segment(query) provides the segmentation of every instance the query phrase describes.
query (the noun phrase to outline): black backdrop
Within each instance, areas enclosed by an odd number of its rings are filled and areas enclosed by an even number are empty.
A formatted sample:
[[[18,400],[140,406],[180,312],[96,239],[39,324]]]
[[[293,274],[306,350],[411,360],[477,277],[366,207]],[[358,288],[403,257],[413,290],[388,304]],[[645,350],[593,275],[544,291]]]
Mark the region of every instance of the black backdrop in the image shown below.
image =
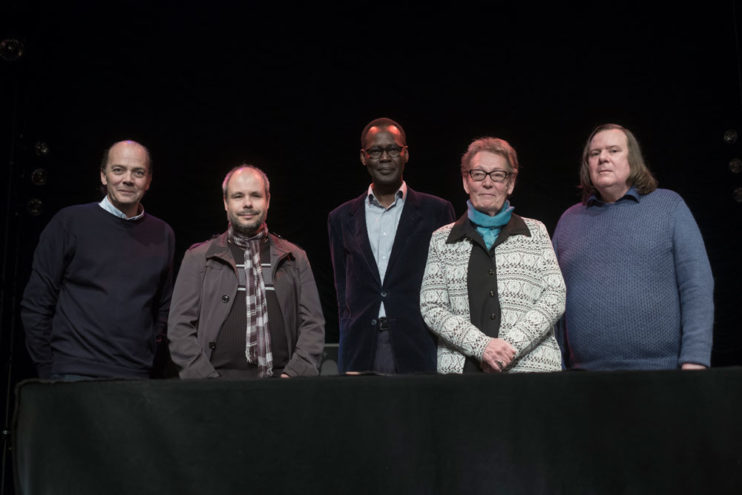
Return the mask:
[[[366,188],[369,180],[358,159],[360,129],[373,117],[390,116],[406,127],[411,156],[405,175],[410,186],[451,199],[460,214],[466,201],[457,170],[460,156],[472,138],[492,134],[509,140],[519,152],[522,168],[512,201],[520,215],[542,219],[551,233],[562,211],[578,200],[577,169],[583,141],[594,125],[612,120],[633,129],[662,187],[674,189],[686,199],[704,234],[716,281],[714,365],[742,364],[742,336],[738,333],[742,204],[734,200],[733,191],[742,185],[742,177],[729,171],[728,160],[742,153],[741,144],[723,142],[725,130],[742,128],[739,75],[738,6],[728,0],[685,7],[649,7],[642,1],[568,9],[559,4],[543,6],[527,2],[458,3],[444,6],[356,2],[340,5],[234,2],[61,2],[9,0],[0,7],[0,34],[23,41],[23,56],[16,61],[0,60],[3,163],[7,164],[7,201],[3,201],[3,359],[15,349],[16,379],[30,375],[16,310],[39,232],[59,207],[99,199],[97,166],[103,149],[117,139],[132,138],[150,147],[154,160],[154,182],[143,203],[149,212],[168,221],[177,233],[177,264],[186,248],[226,228],[219,187],[225,171],[244,160],[264,168],[273,182],[269,228],[308,250],[327,316],[327,342],[337,342],[337,321],[326,231],[327,212]],[[49,171],[46,185],[34,186],[30,176],[37,167]],[[28,214],[28,201],[42,200],[41,215]],[[46,143],[49,154],[38,153],[37,143]]]
[[[542,219],[551,233],[562,211],[578,200],[577,170],[582,143],[594,125],[612,120],[634,130],[662,187],[674,189],[686,199],[704,235],[716,281],[715,366],[742,365],[742,336],[739,331],[742,205],[733,198],[742,176],[730,172],[729,160],[742,154],[740,142],[724,143],[726,130],[742,130],[739,25],[741,8],[732,1],[655,6],[634,0],[569,8],[558,2],[544,6],[531,2],[457,2],[442,6],[371,2],[339,4],[144,1],[70,2],[7,0],[0,5],[0,40],[19,39],[24,53],[15,61],[6,51],[0,61],[0,151],[2,185],[2,280],[0,350],[9,395],[14,382],[32,375],[17,316],[18,298],[27,280],[32,252],[41,230],[58,208],[99,199],[97,166],[103,149],[114,141],[131,137],[150,147],[154,160],[154,184],[145,199],[146,210],[170,222],[177,234],[177,264],[188,246],[225,228],[219,185],[225,171],[245,160],[264,168],[272,179],[271,229],[306,248],[313,264],[327,320],[327,342],[337,341],[337,321],[325,224],[328,211],[367,188],[368,177],[358,161],[359,133],[365,123],[378,115],[395,118],[406,128],[411,155],[405,178],[412,187],[446,197],[463,213],[465,198],[457,171],[460,156],[472,138],[492,134],[509,140],[519,152],[522,168],[512,201],[521,215]],[[31,179],[36,168],[48,171],[47,185],[35,186]],[[41,201],[41,214],[29,214],[32,199]]]

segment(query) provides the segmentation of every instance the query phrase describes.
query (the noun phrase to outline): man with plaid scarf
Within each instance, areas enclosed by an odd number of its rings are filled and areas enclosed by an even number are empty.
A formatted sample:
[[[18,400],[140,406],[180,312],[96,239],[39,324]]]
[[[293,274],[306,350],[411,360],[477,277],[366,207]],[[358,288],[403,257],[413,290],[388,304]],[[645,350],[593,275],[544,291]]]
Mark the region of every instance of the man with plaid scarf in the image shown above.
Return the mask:
[[[168,323],[168,335],[172,359],[180,369],[180,378],[250,378],[278,376],[285,377],[317,375],[324,342],[324,319],[314,277],[305,252],[297,246],[268,232],[266,218],[270,200],[270,182],[263,171],[251,165],[241,165],[229,171],[222,184],[224,205],[229,225],[227,231],[214,239],[192,246],[185,254],[175,285]]]

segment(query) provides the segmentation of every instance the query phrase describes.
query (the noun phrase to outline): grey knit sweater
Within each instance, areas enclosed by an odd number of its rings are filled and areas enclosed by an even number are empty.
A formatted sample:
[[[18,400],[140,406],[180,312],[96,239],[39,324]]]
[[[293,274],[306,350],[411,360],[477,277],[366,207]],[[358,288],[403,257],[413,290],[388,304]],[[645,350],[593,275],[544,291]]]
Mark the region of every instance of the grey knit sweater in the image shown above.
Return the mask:
[[[556,227],[553,242],[567,288],[566,312],[557,332],[566,367],[594,370],[629,369],[674,369],[687,362],[709,366],[712,343],[713,317],[713,279],[703,240],[691,213],[681,197],[672,191],[660,189],[646,195],[640,195],[632,188],[621,200],[611,204],[592,198],[587,205],[577,204],[565,211]]]

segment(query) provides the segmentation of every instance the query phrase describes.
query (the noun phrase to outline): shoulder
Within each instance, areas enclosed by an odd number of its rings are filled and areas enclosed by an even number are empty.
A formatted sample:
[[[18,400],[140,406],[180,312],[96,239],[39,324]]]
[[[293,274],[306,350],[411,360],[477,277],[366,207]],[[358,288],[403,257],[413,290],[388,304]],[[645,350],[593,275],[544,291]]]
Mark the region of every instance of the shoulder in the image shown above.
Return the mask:
[[[79,218],[85,216],[89,216],[96,215],[104,211],[99,205],[98,203],[86,203],[84,204],[80,204],[68,206],[61,209],[55,214],[52,220],[65,220],[71,218]]]
[[[145,212],[144,218],[146,221],[156,228],[158,228],[166,231],[170,234],[174,235],[174,232],[172,228],[168,223],[161,219],[155,216]]]
[[[363,201],[366,196],[366,191],[359,196],[345,202],[333,209],[329,214],[329,219],[332,220],[348,214],[351,211],[357,208],[360,204],[361,206]]]
[[[671,190],[658,188],[654,191],[645,195],[640,196],[640,204],[644,204],[648,206],[673,208],[686,203],[679,194]]]
[[[272,233],[269,234],[270,241],[274,247],[280,251],[291,253],[294,257],[301,258],[306,258],[306,252],[302,248],[295,244]]]
[[[213,245],[217,244],[221,241],[223,234],[221,235],[215,236],[208,240],[193,244],[186,250],[186,255],[197,256],[205,256],[206,254]]]
[[[545,225],[541,221],[534,219],[517,215],[512,215],[521,219],[525,224],[528,229],[532,235],[547,232]]]
[[[563,212],[558,221],[554,233],[555,238],[561,230],[570,229],[569,224],[579,223],[579,219],[587,210],[587,206],[582,203],[576,203]]]
[[[432,239],[437,242],[441,239],[447,239],[456,222],[452,222],[442,226],[434,231],[432,235]]]
[[[45,228],[47,232],[54,230],[62,229],[89,228],[91,220],[97,217],[104,218],[100,213],[105,213],[97,203],[81,204],[68,206],[61,209],[55,214],[47,224]]]
[[[562,214],[560,218],[561,219],[569,218],[580,214],[586,210],[587,206],[581,202],[573,205],[566,209]]]

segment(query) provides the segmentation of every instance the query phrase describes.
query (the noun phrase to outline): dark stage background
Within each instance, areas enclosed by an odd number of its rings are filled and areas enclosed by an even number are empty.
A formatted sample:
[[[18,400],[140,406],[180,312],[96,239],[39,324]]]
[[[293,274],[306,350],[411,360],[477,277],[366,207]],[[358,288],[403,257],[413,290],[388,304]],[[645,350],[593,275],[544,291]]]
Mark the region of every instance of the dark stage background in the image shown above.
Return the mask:
[[[594,125],[616,121],[634,130],[661,185],[682,194],[696,218],[705,239],[716,281],[715,366],[742,365],[742,337],[738,329],[742,265],[742,175],[730,171],[729,160],[742,155],[742,145],[727,131],[742,131],[739,36],[740,6],[731,1],[652,7],[633,1],[566,9],[561,3],[543,6],[530,2],[466,3],[438,6],[357,2],[335,5],[235,2],[61,2],[9,0],[0,5],[0,38],[21,40],[23,55],[15,60],[11,49],[0,60],[0,142],[3,147],[2,329],[0,347],[9,385],[31,374],[16,309],[40,231],[55,212],[66,205],[100,200],[98,166],[102,150],[117,139],[132,138],[150,147],[154,160],[154,182],[144,202],[147,211],[169,222],[177,234],[177,265],[187,247],[224,230],[226,224],[219,183],[229,168],[246,160],[266,170],[273,184],[269,228],[308,250],[327,317],[327,342],[337,342],[337,318],[326,230],[328,211],[362,192],[370,181],[358,158],[360,128],[378,115],[396,119],[406,128],[411,157],[405,176],[411,187],[450,199],[461,214],[466,205],[458,171],[459,157],[473,138],[491,134],[507,139],[518,151],[522,167],[512,201],[520,215],[541,219],[552,233],[561,212],[578,200],[577,171],[582,144]],[[46,185],[33,184],[35,169],[47,170]]]

